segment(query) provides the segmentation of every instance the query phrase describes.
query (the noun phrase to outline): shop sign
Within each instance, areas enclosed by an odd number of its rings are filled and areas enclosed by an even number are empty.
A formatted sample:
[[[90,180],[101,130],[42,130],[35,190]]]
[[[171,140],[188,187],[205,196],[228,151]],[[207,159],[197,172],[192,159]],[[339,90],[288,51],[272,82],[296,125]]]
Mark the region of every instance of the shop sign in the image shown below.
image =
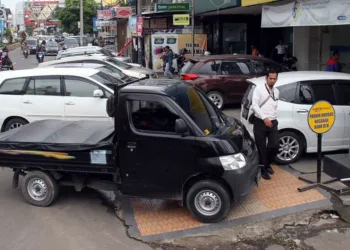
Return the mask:
[[[188,26],[190,23],[190,15],[188,14],[175,14],[177,15],[173,15],[173,25],[182,26]]]
[[[174,3],[172,4],[156,4],[156,11],[188,11],[190,10],[190,6],[189,3]]]
[[[129,18],[132,14],[132,8],[130,7],[120,7],[116,8],[116,17],[119,18]]]
[[[277,1],[278,0],[241,0],[241,6],[248,6],[261,4],[266,3]]]
[[[137,18],[136,29],[136,33],[137,37],[141,37],[142,36],[143,26],[143,18],[142,16],[138,16]]]
[[[97,18],[101,20],[107,20],[112,18],[112,11],[110,10],[98,10],[97,13]]]
[[[261,27],[280,27],[303,26],[317,26],[340,25],[350,24],[350,8],[343,6],[349,6],[350,0],[340,0],[336,1],[324,0],[300,0],[277,6],[262,5],[262,16]]]

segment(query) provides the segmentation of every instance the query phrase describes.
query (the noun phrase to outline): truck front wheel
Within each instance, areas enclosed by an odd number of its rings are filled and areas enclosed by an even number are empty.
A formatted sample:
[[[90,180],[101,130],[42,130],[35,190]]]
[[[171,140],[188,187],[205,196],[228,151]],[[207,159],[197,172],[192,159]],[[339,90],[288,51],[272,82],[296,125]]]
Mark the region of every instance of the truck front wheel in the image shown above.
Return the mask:
[[[28,172],[24,177],[22,181],[21,186],[22,193],[26,201],[31,204],[37,206],[44,207],[48,206],[53,203],[56,198],[57,198],[59,189],[57,183],[52,176],[44,172],[40,171],[34,171],[32,172]]]
[[[202,222],[207,223],[212,223],[220,221],[227,215],[230,210],[231,206],[231,199],[230,195],[228,191],[223,185],[218,182],[209,180],[204,180],[196,183],[190,188],[187,194],[186,200],[187,206],[192,215]]]

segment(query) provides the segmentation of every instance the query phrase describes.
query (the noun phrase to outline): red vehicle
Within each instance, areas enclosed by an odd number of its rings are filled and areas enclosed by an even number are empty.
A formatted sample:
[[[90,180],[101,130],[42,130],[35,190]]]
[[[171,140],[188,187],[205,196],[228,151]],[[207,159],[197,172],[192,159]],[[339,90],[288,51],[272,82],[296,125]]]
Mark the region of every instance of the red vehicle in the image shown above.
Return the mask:
[[[263,57],[246,55],[214,55],[210,56],[189,57],[188,61],[182,69],[181,78],[183,80],[191,82],[197,86],[201,90],[213,101],[218,108],[222,109],[225,104],[241,103],[241,101],[249,85],[246,81],[247,79],[262,76],[270,69],[274,69],[280,72],[290,71],[289,70],[276,62]]]

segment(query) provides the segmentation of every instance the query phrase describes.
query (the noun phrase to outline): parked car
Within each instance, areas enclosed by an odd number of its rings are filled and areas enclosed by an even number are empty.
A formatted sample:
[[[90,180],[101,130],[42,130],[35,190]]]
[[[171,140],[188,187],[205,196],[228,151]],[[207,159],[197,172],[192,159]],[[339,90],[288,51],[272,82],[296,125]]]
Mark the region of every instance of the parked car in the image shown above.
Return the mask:
[[[132,66],[119,60],[114,57],[108,57],[100,55],[86,55],[82,56],[76,56],[64,58],[57,60],[46,62],[37,66],[40,67],[47,67],[55,64],[76,63],[96,63],[104,65],[110,65],[120,70],[125,74],[132,77],[139,78],[143,78],[145,74],[148,78],[158,78],[158,75],[152,70],[145,68],[140,67]]]
[[[57,55],[59,50],[59,46],[58,43],[54,42],[51,42],[47,43],[45,55]]]
[[[80,36],[69,36],[68,38],[76,39],[80,47],[81,46],[87,46],[88,44],[88,40],[87,36],[83,36],[83,44],[80,44]]]
[[[66,64],[56,64],[51,66],[51,67],[56,68],[89,68],[98,70],[118,79],[119,79],[124,82],[127,82],[136,80],[138,78],[131,77],[126,75],[121,71],[118,69],[114,67],[109,65],[105,65],[94,63],[68,63]],[[106,79],[105,81],[99,81],[112,89],[113,89],[113,84],[110,83],[110,79]]]
[[[333,128],[328,132],[323,135],[322,151],[325,152],[344,149],[348,149],[350,144],[350,75],[343,73],[311,71],[309,72],[291,72],[279,74],[277,82],[275,86],[279,89],[280,93],[278,104],[278,115],[279,143],[280,147],[276,161],[281,164],[289,164],[298,161],[304,152],[309,153],[317,152],[317,136],[309,127],[307,120],[308,113],[312,105],[316,102],[321,100],[325,100],[331,103],[334,107],[336,115],[336,119]],[[241,104],[241,121],[253,137],[252,126],[247,120],[251,112],[252,95],[255,87],[261,84],[265,84],[265,77],[261,77],[248,80],[249,86],[245,94]]]
[[[81,46],[83,47],[78,47],[70,48],[57,55],[56,60],[67,57],[80,55],[91,54],[98,54],[106,56],[115,57],[110,51],[104,48],[97,46]]]
[[[30,54],[36,54],[36,52],[38,41],[35,39],[28,39],[26,40],[29,47],[29,50]]]
[[[73,69],[65,68],[63,71],[62,68],[36,68],[36,69],[13,71],[8,71],[0,73],[0,101],[2,104],[0,108],[0,127],[2,132],[19,127],[23,125],[37,120],[50,119],[73,120],[97,120],[104,121],[111,120],[106,112],[106,99],[113,94],[113,90],[99,81],[102,79],[110,79],[109,83],[118,82],[118,79],[111,76],[98,70],[87,68]]]
[[[79,47],[79,44],[75,38],[66,38],[64,39],[63,50],[65,50],[70,48]]]
[[[263,57],[244,55],[215,55],[209,56],[189,57],[189,59],[182,69],[181,79],[191,82],[204,92],[214,103],[217,107],[222,109],[225,104],[240,103],[245,92],[249,86],[246,81],[248,79],[257,76],[261,76],[265,74],[267,70],[274,69],[280,72],[290,71],[289,70],[269,59]]]

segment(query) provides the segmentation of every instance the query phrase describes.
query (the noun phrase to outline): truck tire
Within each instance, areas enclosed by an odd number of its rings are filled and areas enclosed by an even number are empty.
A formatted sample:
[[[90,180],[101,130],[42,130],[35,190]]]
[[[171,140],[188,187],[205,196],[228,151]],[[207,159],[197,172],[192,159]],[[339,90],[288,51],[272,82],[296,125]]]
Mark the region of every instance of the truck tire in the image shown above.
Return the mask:
[[[219,182],[208,180],[204,180],[196,183],[190,188],[187,194],[186,199],[186,203],[188,208],[192,215],[202,222],[207,223],[212,223],[221,221],[227,215],[231,208],[231,199],[229,191],[221,184]]]
[[[54,202],[58,195],[59,189],[58,185],[54,178],[48,174],[44,172],[40,171],[34,171],[32,172],[28,172],[24,177],[22,181],[21,186],[22,193],[26,201],[31,204],[36,206],[45,207],[50,205]]]
[[[4,128],[4,132],[10,130],[10,129],[14,129],[22,126],[26,124],[27,124],[29,123],[25,120],[21,118],[13,118],[9,120],[6,124]]]

